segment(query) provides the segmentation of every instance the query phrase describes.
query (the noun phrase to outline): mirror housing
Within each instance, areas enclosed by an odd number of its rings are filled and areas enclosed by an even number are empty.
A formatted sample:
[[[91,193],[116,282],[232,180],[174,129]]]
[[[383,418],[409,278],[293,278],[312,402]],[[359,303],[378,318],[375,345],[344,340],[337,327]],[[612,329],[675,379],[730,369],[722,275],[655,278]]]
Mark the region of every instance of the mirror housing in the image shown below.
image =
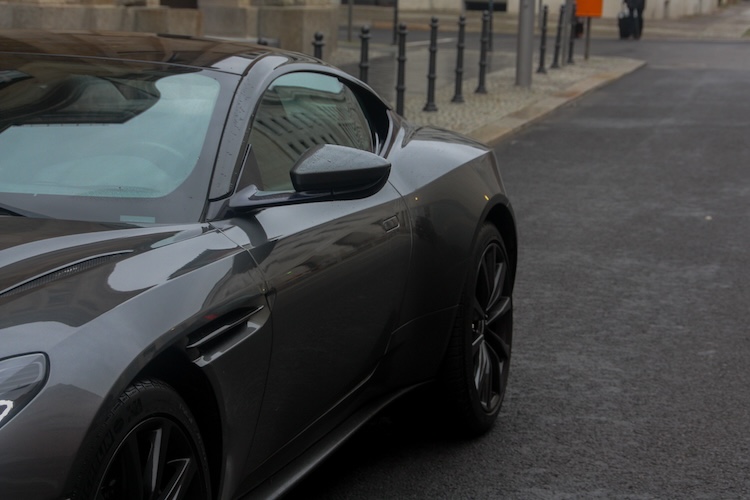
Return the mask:
[[[363,190],[376,185],[381,187],[390,172],[391,163],[386,160],[372,153],[358,149],[342,146],[326,144],[313,147],[307,150],[299,159],[291,170],[290,175],[295,191],[300,192],[330,191],[335,192],[351,192]]]
[[[267,207],[326,201],[360,199],[373,195],[380,190],[387,181],[392,163],[381,157],[369,152],[344,146],[325,144],[310,148],[300,157],[290,171],[290,175],[295,192],[262,192],[255,185],[251,185],[237,192],[229,198],[226,211],[233,215]]]

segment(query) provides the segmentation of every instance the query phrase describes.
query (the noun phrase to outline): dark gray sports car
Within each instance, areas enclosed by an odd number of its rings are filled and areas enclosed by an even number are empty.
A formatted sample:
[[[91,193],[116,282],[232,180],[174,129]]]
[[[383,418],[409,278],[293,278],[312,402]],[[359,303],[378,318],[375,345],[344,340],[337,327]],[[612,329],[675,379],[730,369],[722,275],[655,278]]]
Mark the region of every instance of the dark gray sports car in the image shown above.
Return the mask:
[[[487,430],[498,416],[508,379],[512,332],[512,297],[517,251],[514,217],[492,151],[452,132],[409,125],[365,85],[338,70],[306,56],[247,44],[154,35],[0,32],[0,496],[3,500],[70,499],[223,499],[278,496],[384,406],[417,387],[433,383],[448,425],[476,435]]]

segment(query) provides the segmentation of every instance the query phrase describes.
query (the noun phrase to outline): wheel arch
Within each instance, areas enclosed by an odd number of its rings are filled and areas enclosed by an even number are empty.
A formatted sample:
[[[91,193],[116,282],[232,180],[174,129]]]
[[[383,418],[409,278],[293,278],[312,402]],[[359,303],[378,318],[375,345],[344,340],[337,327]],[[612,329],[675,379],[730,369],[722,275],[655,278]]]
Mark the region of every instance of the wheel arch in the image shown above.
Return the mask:
[[[196,366],[177,348],[167,350],[156,357],[134,378],[133,382],[143,378],[156,378],[170,385],[186,403],[198,426],[208,459],[209,470],[211,475],[211,485],[214,497],[218,494],[221,480],[222,470],[223,442],[221,418],[219,408],[212,385],[204,373]]]

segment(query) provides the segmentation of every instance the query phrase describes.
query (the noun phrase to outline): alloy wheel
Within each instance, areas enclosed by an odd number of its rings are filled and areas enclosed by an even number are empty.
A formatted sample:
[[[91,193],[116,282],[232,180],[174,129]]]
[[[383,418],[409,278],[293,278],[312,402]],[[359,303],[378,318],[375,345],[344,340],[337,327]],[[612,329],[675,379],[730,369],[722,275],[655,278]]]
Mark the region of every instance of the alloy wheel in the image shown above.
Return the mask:
[[[486,247],[478,264],[475,292],[471,310],[472,345],[473,367],[473,379],[479,402],[485,413],[493,413],[498,409],[503,399],[508,378],[512,336],[512,302],[509,290],[508,268],[505,250],[494,240]]]
[[[131,430],[120,444],[109,462],[97,490],[96,500],[157,500],[199,499],[204,500],[207,496],[207,479],[201,469],[195,443],[177,422],[165,417],[153,417],[140,422]]]

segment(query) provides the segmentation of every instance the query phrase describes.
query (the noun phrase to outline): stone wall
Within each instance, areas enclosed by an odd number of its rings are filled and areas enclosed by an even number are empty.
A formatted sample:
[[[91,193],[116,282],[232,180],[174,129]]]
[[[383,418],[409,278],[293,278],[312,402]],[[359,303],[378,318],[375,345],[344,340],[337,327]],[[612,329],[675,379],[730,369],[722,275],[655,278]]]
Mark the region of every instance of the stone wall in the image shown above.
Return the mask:
[[[159,0],[20,0],[6,1],[0,0],[0,28],[59,30],[126,31],[151,32],[198,36],[202,35],[253,40],[262,37],[283,48],[313,54],[312,41],[317,30],[325,34],[324,57],[336,49],[337,43],[339,0],[199,0],[197,9],[164,7],[160,5]]]
[[[334,50],[337,45],[336,35],[338,31],[339,0],[200,0],[199,9],[204,13],[204,29],[206,34],[213,36],[256,39],[263,38],[280,47],[309,54],[313,52],[312,44],[315,33],[319,31],[325,35],[324,56]]]
[[[155,32],[188,35],[202,35],[202,15],[196,9],[173,9],[164,7],[143,5],[139,6],[116,5],[110,0],[84,0],[84,2],[58,2],[51,0],[34,0],[19,2],[0,2],[0,28],[42,29],[47,30],[87,30]]]

